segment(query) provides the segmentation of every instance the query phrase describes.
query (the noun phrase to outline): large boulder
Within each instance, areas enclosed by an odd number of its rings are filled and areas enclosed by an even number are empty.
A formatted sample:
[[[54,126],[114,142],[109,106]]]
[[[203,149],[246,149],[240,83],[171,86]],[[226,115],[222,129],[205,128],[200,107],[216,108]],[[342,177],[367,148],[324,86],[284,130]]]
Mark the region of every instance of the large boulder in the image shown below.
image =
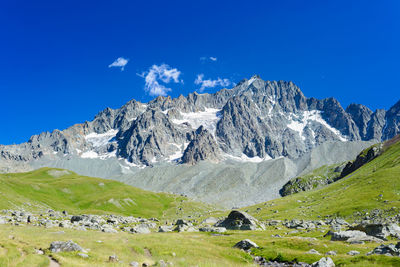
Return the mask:
[[[334,241],[346,241],[350,243],[365,242],[363,241],[374,242],[382,242],[382,240],[372,236],[367,235],[366,233],[361,231],[355,230],[347,230],[349,231],[344,231],[334,232],[330,231],[324,236],[331,236],[331,240]]]
[[[236,210],[232,210],[234,211],[231,211],[227,218],[215,224],[216,227],[225,227],[226,229],[233,230],[256,230],[260,227],[258,220],[251,216],[245,212]]]
[[[397,224],[393,223],[391,224],[377,223],[374,223],[370,224],[360,224],[349,229],[362,231],[364,232],[368,235],[376,237],[381,239],[386,240],[386,237],[391,236],[391,237],[400,238],[400,228]]]
[[[252,241],[248,239],[245,239],[240,241],[234,245],[234,248],[240,248],[238,249],[248,250],[252,248],[258,248],[258,245]]]
[[[55,241],[50,244],[50,251],[54,253],[63,252],[67,252],[76,251],[85,252],[84,249],[77,244],[70,240],[71,241]]]
[[[399,241],[396,245],[392,244],[388,244],[388,245],[383,244],[377,247],[372,251],[367,254],[368,255],[376,254],[379,255],[396,256],[400,256],[400,243]]]

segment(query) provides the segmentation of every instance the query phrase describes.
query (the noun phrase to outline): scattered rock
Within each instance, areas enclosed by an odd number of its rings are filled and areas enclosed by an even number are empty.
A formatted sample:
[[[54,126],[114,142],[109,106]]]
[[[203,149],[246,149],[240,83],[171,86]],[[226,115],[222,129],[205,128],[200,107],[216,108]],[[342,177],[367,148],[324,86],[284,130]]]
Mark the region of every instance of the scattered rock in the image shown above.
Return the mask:
[[[356,226],[352,227],[349,228],[352,230],[357,230],[365,232],[368,235],[376,237],[381,239],[386,240],[386,237],[391,236],[396,238],[400,238],[400,226],[394,223],[389,224],[381,223],[367,223],[365,224],[360,224]]]
[[[325,255],[332,256],[336,256],[337,254],[337,252],[335,251],[327,251],[329,252],[325,253]]]
[[[174,227],[170,226],[162,225],[164,226],[159,226],[158,232],[170,232],[174,229],[172,228]]]
[[[83,253],[78,253],[77,255],[83,258],[88,258],[89,256],[87,254]]]
[[[133,261],[129,263],[129,266],[134,267],[139,267],[139,263],[135,261]]]
[[[205,232],[214,232],[221,233],[226,232],[226,228],[222,227],[203,227],[198,229],[200,230],[198,231]]]
[[[341,241],[354,242],[356,243],[361,241],[376,242],[381,242],[383,241],[373,236],[369,236],[364,232],[363,232],[356,230],[349,230],[347,231],[334,232],[330,231],[324,236],[331,236],[331,240],[334,241]]]

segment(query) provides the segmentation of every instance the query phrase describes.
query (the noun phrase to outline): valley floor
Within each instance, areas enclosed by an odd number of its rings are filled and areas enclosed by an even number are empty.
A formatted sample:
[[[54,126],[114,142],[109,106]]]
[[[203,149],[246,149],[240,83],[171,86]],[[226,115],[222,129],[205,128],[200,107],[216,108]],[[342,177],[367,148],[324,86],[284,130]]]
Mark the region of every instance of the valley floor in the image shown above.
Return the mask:
[[[0,225],[0,266],[50,266],[50,259],[62,266],[129,266],[130,262],[146,263],[151,266],[255,266],[253,255],[260,255],[269,260],[276,259],[287,261],[297,260],[303,262],[312,263],[319,260],[329,251],[337,251],[337,256],[330,256],[337,266],[400,266],[400,257],[393,257],[381,255],[366,256],[366,253],[372,250],[380,244],[374,243],[350,244],[339,241],[332,241],[324,237],[325,229],[306,231],[290,234],[286,228],[270,227],[262,231],[231,231],[221,234],[200,232],[132,234],[122,232],[114,233],[106,233],[94,231],[82,231],[55,227],[50,229],[32,226]],[[52,253],[49,249],[50,243],[54,241],[67,241],[71,240],[87,250],[87,258],[80,256],[78,252],[68,252]],[[239,241],[244,239],[250,239],[261,246],[250,253],[232,247]],[[119,262],[110,262],[109,257],[113,255],[117,256]],[[360,255],[352,256],[348,255],[348,251],[359,251]],[[307,254],[312,249],[317,250],[320,254]],[[38,250],[42,250],[44,255],[38,254]]]

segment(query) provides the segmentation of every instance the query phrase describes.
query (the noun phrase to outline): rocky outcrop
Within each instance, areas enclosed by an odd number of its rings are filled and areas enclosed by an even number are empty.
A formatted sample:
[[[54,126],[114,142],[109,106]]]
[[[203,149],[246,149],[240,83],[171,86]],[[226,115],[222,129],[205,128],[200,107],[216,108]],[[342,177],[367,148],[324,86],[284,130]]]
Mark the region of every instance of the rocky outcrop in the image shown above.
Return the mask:
[[[185,150],[182,158],[182,162],[193,165],[200,161],[205,160],[217,161],[219,157],[219,149],[217,144],[211,133],[204,128],[204,126],[200,126],[192,135],[191,140],[189,144]]]
[[[377,144],[361,152],[354,161],[348,162],[344,168],[340,176],[340,178],[344,177],[349,174],[353,172],[367,163],[371,161],[381,154],[383,146],[382,144]]]
[[[49,250],[54,253],[63,252],[68,252],[77,251],[84,252],[84,249],[80,246],[72,241],[55,241],[51,243],[50,246]]]
[[[399,101],[387,111],[385,116],[386,122],[385,126],[384,126],[382,138],[383,140],[387,140],[394,137],[398,134],[400,133],[400,101]]]
[[[373,255],[373,254],[377,255],[396,256],[400,256],[400,243],[399,241],[396,245],[392,244],[386,244],[388,245],[383,244],[375,248],[370,252],[366,254],[368,255]]]
[[[358,128],[360,137],[364,140],[366,140],[368,135],[367,129],[368,125],[368,123],[371,119],[371,116],[373,112],[368,108],[366,106],[359,104],[354,104],[354,103],[349,105],[346,109],[346,113],[348,113],[357,126]]]
[[[252,248],[258,248],[258,245],[252,241],[248,239],[245,239],[240,241],[234,245],[234,248],[240,248],[238,249],[248,250]]]

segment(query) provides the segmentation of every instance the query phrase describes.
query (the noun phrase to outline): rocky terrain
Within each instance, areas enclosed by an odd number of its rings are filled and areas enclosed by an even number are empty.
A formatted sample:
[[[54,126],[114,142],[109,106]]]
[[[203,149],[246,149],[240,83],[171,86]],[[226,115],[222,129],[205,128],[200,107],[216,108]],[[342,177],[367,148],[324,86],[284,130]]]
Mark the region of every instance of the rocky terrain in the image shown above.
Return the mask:
[[[93,120],[74,125],[62,131],[45,132],[31,137],[28,142],[18,145],[0,146],[0,171],[5,172],[26,171],[46,166],[64,168],[85,175],[116,179],[145,189],[183,194],[210,203],[220,203],[228,207],[248,205],[278,197],[280,188],[292,178],[306,173],[321,166],[335,164],[353,159],[359,152],[374,143],[388,139],[400,132],[399,123],[400,101],[389,109],[372,111],[363,105],[353,103],[344,110],[336,99],[330,98],[321,100],[305,97],[299,88],[291,82],[279,81],[263,81],[258,75],[243,80],[231,89],[223,89],[213,94],[202,94],[194,93],[176,98],[159,97],[147,103],[131,100],[119,109],[107,108],[96,115]],[[260,185],[268,185],[268,193],[260,195]],[[238,198],[233,196],[239,191],[248,192]]]

